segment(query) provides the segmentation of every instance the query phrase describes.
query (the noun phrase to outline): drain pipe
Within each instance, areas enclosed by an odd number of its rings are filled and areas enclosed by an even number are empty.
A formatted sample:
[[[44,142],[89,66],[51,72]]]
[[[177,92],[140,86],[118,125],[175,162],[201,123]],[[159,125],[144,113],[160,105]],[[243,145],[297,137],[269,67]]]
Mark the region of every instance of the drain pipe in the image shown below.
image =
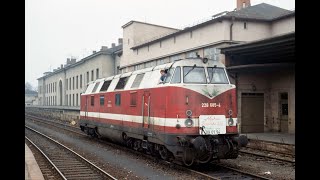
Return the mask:
[[[235,19],[235,17],[231,17],[230,31],[230,41],[234,40],[233,39],[232,35],[233,35],[232,29],[233,27],[233,23]]]

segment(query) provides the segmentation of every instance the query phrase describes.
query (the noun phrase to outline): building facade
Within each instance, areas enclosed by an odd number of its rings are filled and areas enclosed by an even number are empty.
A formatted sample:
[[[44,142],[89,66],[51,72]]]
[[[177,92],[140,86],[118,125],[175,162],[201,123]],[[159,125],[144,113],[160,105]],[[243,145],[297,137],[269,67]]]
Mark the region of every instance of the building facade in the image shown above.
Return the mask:
[[[61,106],[80,107],[80,95],[84,92],[86,88],[86,84],[99,78],[113,75],[118,72],[116,72],[115,64],[117,61],[117,57],[121,56],[122,45],[115,46],[113,43],[113,48],[102,47],[100,51],[96,52],[84,58],[77,62],[76,59],[67,59],[67,63],[63,67],[63,65],[52,72],[48,72],[44,73],[44,76],[38,79],[39,105],[46,106]]]

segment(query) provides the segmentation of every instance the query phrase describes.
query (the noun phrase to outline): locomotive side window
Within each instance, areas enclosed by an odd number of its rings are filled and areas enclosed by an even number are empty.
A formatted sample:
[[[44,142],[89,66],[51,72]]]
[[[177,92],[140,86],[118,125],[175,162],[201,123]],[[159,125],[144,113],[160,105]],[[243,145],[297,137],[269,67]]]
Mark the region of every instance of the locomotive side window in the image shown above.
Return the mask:
[[[132,88],[138,88],[145,74],[145,73],[141,74],[138,74],[135,79],[131,87]]]
[[[117,84],[115,89],[124,89],[125,86],[127,82],[128,78],[129,77],[122,77],[124,78],[120,78],[119,82],[117,83],[119,84]]]
[[[228,84],[228,80],[227,79],[226,74],[223,68],[212,67],[208,67],[208,71],[209,79],[211,84]]]
[[[190,66],[192,67],[183,67],[184,84],[185,83],[207,83],[205,73],[205,71],[203,67]]]
[[[168,72],[167,70],[167,76],[165,78],[165,83],[169,83],[172,77],[174,70],[173,68],[170,68]]]
[[[100,83],[101,82],[97,82],[94,87],[92,91],[92,93],[96,92],[97,89]]]
[[[176,67],[173,78],[172,79],[171,83],[180,83],[181,81],[181,67],[179,66],[177,67]]]
[[[136,104],[137,97],[137,93],[135,90],[134,92],[130,92],[130,106],[136,106],[137,102]]]
[[[111,83],[111,81],[104,81],[104,83],[101,88],[100,91],[100,92],[103,91],[107,91],[107,90]]]
[[[100,105],[102,105],[103,107],[104,103],[104,95],[100,95]]]
[[[116,106],[120,106],[121,104],[121,94],[115,94],[115,104]]]
[[[94,96],[91,96],[91,106],[94,106]]]

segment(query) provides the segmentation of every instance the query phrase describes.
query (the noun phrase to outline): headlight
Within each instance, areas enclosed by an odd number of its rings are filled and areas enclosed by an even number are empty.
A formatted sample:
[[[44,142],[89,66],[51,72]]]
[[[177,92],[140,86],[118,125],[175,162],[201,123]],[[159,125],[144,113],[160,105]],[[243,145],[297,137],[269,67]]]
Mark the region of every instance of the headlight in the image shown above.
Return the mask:
[[[234,124],[234,121],[231,116],[228,120],[228,125],[231,126]]]
[[[189,118],[185,120],[185,126],[188,127],[192,127],[193,125],[193,120]]]
[[[191,110],[187,110],[186,113],[186,114],[189,118],[190,116],[191,118],[192,112]]]

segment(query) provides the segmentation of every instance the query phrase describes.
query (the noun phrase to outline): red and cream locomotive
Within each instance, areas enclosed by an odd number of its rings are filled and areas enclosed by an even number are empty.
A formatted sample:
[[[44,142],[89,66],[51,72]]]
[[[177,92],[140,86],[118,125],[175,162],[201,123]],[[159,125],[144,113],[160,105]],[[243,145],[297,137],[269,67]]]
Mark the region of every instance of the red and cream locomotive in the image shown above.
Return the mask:
[[[89,83],[85,92],[81,96],[80,129],[89,135],[97,137],[104,137],[118,143],[124,144],[136,150],[147,152],[165,159],[170,159],[182,163],[187,166],[197,163],[207,163],[213,160],[222,159],[236,158],[240,147],[246,145],[248,141],[245,136],[239,136],[237,125],[236,85],[230,84],[224,65],[218,62],[199,58],[185,59],[157,66],[100,79]],[[166,70],[167,74],[164,81],[160,81],[160,69]]]

